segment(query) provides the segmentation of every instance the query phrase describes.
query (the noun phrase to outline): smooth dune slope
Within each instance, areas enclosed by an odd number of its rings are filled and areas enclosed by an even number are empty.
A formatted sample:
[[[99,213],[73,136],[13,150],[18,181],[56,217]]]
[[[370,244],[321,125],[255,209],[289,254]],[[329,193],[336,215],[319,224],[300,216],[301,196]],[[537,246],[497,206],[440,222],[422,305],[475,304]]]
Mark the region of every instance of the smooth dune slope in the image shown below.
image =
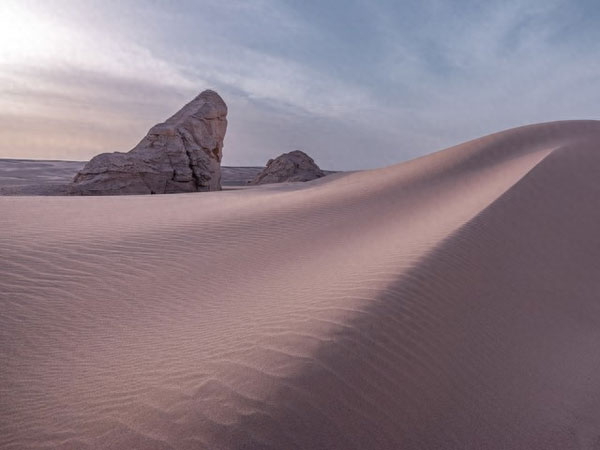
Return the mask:
[[[0,445],[4,449],[56,448],[167,449],[600,449],[600,121],[572,121],[534,125],[498,133],[389,168],[331,176],[307,184],[267,186],[239,191],[161,196],[87,197],[0,197]]]

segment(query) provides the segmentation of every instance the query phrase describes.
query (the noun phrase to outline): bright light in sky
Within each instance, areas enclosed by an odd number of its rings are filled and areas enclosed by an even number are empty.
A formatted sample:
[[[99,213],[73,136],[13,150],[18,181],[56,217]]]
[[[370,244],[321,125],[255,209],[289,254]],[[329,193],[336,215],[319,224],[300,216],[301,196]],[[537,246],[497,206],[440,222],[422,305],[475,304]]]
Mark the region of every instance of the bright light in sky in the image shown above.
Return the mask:
[[[67,39],[67,33],[65,29],[61,29],[58,25],[34,10],[28,10],[22,3],[3,0],[3,4],[0,8],[0,64],[14,64],[26,62],[35,62],[40,59],[52,59],[56,57],[59,50]]]
[[[600,90],[600,4],[586,0],[510,0],[439,2],[434,0],[291,2],[285,0],[152,2],[137,0],[0,0],[0,157],[85,160],[102,151],[128,151],[152,125],[168,117],[199,92],[210,87],[218,91],[229,105],[229,127],[225,142],[224,163],[231,165],[258,165],[283,152],[302,148],[327,169],[355,169],[388,165],[491,132],[528,123],[564,119],[599,118]]]

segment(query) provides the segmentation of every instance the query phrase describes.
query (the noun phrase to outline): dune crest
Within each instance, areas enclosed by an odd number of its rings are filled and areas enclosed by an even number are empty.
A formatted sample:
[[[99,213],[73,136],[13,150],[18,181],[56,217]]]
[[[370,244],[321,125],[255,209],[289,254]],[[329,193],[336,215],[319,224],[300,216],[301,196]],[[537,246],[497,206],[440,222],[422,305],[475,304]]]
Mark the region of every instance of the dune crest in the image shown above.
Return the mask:
[[[378,170],[333,175],[299,185],[278,185],[201,195],[93,197],[0,197],[0,239],[2,251],[0,290],[0,390],[0,448],[289,449],[579,449],[600,446],[600,351],[600,305],[597,299],[600,288],[600,176],[600,121],[566,121],[527,126],[487,136],[408,162]]]

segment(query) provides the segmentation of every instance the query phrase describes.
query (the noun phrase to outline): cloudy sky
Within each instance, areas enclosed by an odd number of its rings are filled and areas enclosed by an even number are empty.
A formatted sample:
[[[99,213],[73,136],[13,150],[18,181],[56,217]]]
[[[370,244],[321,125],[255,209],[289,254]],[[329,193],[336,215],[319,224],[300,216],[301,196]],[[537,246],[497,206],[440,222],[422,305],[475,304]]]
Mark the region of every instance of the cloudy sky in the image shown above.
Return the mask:
[[[133,147],[153,124],[164,120],[204,88],[217,89],[229,106],[229,127],[224,150],[225,165],[263,165],[268,158],[298,148],[312,155],[323,168],[352,169],[384,166],[418,156],[485,134],[523,124],[563,119],[600,118],[600,5],[597,0],[467,1],[416,0],[412,1],[257,1],[0,0],[0,157],[86,160],[103,151],[126,151]]]

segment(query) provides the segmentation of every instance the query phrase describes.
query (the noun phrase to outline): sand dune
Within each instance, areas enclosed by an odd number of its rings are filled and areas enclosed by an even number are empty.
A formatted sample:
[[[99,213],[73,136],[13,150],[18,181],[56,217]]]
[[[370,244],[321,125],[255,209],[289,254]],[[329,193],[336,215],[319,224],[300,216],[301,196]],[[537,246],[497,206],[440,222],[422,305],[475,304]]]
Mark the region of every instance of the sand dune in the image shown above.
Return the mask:
[[[600,449],[600,121],[572,121],[533,125],[491,135],[416,160],[379,170],[333,175],[306,184],[274,185],[237,191],[163,196],[85,197],[0,197],[0,368],[0,446],[4,449],[56,448],[167,449]]]

